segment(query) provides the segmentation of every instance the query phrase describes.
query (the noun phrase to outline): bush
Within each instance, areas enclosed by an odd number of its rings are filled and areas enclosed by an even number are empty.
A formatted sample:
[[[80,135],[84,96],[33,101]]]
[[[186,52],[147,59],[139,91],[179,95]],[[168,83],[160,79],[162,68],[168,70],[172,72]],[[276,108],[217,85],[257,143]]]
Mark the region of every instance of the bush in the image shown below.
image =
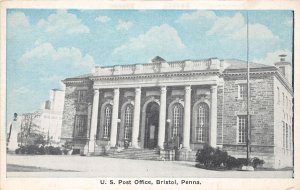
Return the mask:
[[[40,146],[40,147],[36,145],[26,145],[28,146],[23,146],[15,150],[16,154],[23,154],[38,155],[42,155],[46,154],[51,155],[61,155],[62,153],[62,149],[61,151],[60,147],[46,146]]]
[[[253,168],[257,168],[257,166],[261,166],[265,163],[264,160],[262,160],[256,157],[254,157],[251,161],[251,163],[253,167]]]
[[[225,164],[228,169],[232,169],[237,167],[238,165],[238,161],[235,157],[229,156],[228,156],[226,160]]]
[[[46,154],[53,155],[61,155],[62,153],[61,149],[59,147],[47,146],[49,147],[45,147],[45,150]]]
[[[243,166],[244,165],[250,165],[254,167],[254,168],[258,168],[256,167],[264,164],[264,161],[259,159],[260,158],[254,158],[249,161],[245,158],[236,158],[228,155],[226,151],[223,151],[219,149],[220,148],[215,149],[208,145],[204,145],[204,148],[198,151],[196,155],[196,161],[200,163],[196,166],[204,165],[205,168],[218,169],[222,167],[222,166],[228,169],[239,168]]]

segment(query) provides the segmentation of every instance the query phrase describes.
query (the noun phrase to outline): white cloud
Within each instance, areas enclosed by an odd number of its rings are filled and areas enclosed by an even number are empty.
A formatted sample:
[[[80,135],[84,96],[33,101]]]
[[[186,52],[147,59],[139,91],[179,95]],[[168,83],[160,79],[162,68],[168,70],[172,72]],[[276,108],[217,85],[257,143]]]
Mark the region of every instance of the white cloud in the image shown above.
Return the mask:
[[[227,40],[246,40],[247,25],[246,21],[244,17],[241,13],[237,13],[232,16],[218,16],[212,11],[194,11],[196,12],[182,14],[177,20],[177,22],[181,22],[183,25],[187,22],[192,22],[195,26],[199,26],[202,28],[209,27],[206,31],[206,35],[212,36],[212,35],[221,37],[222,40],[226,39]],[[249,38],[252,40],[271,40],[275,41],[279,39],[268,27],[262,24],[258,23],[252,23],[248,25],[249,29]]]
[[[29,87],[23,86],[21,87],[20,87],[16,89],[14,89],[14,94],[19,95],[29,94],[33,92]]]
[[[134,24],[130,21],[126,21],[120,20],[119,19],[118,24],[116,27],[116,30],[120,30],[118,31],[123,30],[124,31],[125,30],[129,30],[133,25]]]
[[[191,13],[185,13],[180,16],[176,22],[180,22],[193,21],[201,21],[201,19],[209,19],[213,20],[217,17],[213,11],[197,10],[199,11],[195,11]]]
[[[101,15],[97,17],[96,16],[95,21],[97,21],[103,23],[109,22],[111,19],[110,17],[106,16],[101,16]]]
[[[290,18],[288,19],[287,19],[285,23],[287,25],[285,26],[292,27],[293,25],[293,20],[294,19]]]
[[[157,52],[157,56],[159,53],[168,52],[177,52],[184,49],[185,47],[176,30],[172,27],[166,24],[164,24],[160,26],[155,26],[153,27],[145,33],[138,36],[139,37],[132,38],[127,42],[123,45],[115,49],[114,48],[113,54],[117,54],[121,55],[125,54],[131,54],[135,52],[143,51],[143,53],[148,52]]]
[[[28,29],[30,26],[29,18],[22,12],[14,12],[10,14],[9,14],[7,18],[8,31],[9,30],[13,30],[10,32],[18,32],[20,30]]]
[[[288,56],[284,59],[287,61],[291,63],[292,63],[292,52],[286,49],[282,49],[284,50],[278,50],[271,52],[267,53],[267,54],[264,58],[260,59],[254,59],[253,62],[265,64],[270,65],[274,65],[274,63],[279,61],[280,60],[279,55],[284,54]]]
[[[220,32],[227,33],[229,33],[241,28],[242,27],[245,25],[244,19],[242,15],[240,13],[236,13],[233,17],[215,17],[213,26],[210,29],[207,33],[208,35],[212,35]]]
[[[273,34],[273,33],[269,28],[264,25],[256,23],[257,24],[249,24],[248,28],[249,38],[251,40],[271,40],[275,41],[279,40],[279,37]],[[237,40],[242,40],[246,39],[247,31],[247,26],[245,25],[237,31],[233,33],[232,32],[231,38]]]
[[[88,27],[82,23],[80,19],[74,14],[69,13],[65,10],[58,10],[57,12],[48,16],[47,20],[42,19],[38,22],[37,26],[45,31],[49,33],[60,32],[64,32],[68,34],[74,34],[89,33],[90,31]]]
[[[22,55],[18,61],[20,63],[25,64],[33,62],[31,61],[36,61],[41,64],[46,63],[50,63],[54,64],[57,62],[65,62],[72,63],[72,65],[77,67],[82,66],[84,66],[92,68],[95,64],[92,56],[88,55],[90,54],[83,55],[79,49],[72,47],[71,48],[65,47],[55,49],[51,43],[45,42],[40,44],[38,43],[37,42],[36,47],[26,52]],[[38,61],[39,60],[44,60],[42,61]]]

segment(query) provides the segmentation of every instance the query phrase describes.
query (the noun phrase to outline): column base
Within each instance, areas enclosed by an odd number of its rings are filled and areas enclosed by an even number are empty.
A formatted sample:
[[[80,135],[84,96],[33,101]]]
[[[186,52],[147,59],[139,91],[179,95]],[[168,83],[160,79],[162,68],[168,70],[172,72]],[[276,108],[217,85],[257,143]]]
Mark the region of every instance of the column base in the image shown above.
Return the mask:
[[[182,152],[187,152],[192,151],[192,149],[184,147],[184,148],[178,150]]]
[[[137,145],[135,146],[129,146],[129,148],[140,149],[142,148]]]
[[[178,153],[178,160],[183,161],[195,161],[195,156],[194,158],[193,151],[189,148],[183,148],[179,150]]]
[[[88,156],[94,156],[96,154],[93,152],[89,152],[85,155]]]

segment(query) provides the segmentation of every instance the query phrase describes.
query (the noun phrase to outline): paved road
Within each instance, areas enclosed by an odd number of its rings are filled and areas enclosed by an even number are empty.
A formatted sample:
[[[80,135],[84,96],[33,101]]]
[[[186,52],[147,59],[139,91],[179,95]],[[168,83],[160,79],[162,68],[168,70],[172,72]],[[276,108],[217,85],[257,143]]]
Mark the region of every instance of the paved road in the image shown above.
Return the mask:
[[[247,177],[256,178],[288,178],[292,177],[293,173],[292,171],[256,171],[252,172],[244,171],[215,171],[200,169],[195,167],[195,162],[173,161],[153,161],[137,160],[121,159],[102,157],[92,157],[57,155],[37,155],[33,156],[21,155],[13,155],[7,154],[7,163],[11,166],[7,168],[14,168],[13,172],[7,172],[7,177],[142,177],[155,177],[162,178],[160,177],[197,178],[228,178],[232,177],[239,178]],[[15,172],[17,168],[23,167],[24,167],[26,172]],[[33,168],[35,172],[28,172],[28,168]],[[36,168],[40,168],[38,173]]]

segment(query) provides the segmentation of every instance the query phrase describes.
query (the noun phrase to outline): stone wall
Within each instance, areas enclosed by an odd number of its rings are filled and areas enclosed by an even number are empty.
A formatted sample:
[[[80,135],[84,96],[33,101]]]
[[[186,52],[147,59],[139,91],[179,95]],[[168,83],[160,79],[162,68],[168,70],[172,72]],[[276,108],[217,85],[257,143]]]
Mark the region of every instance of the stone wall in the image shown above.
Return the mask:
[[[217,89],[217,145],[219,146],[223,144],[223,122],[224,106],[223,107],[224,101],[224,85],[223,83],[219,85]]]
[[[88,115],[88,108],[91,103],[92,105],[93,91],[92,87],[90,83],[80,83],[78,84],[66,84],[65,94],[64,109],[63,111],[62,126],[61,138],[62,142],[69,141],[74,138],[74,134],[75,116],[78,115]],[[82,102],[78,102],[78,90],[87,90],[87,93]],[[89,119],[88,119],[86,128],[85,133],[85,138],[89,138]],[[78,144],[84,144],[85,142],[81,142]],[[73,141],[74,144],[76,144],[76,141]]]
[[[265,152],[273,154],[274,150],[274,128],[273,124],[274,116],[274,101],[273,97],[274,93],[273,88],[273,76],[270,74],[261,74],[257,75],[252,75],[250,84],[251,98],[250,104],[251,124],[251,144],[254,146],[251,151],[261,153]],[[223,124],[223,149],[225,150],[239,152],[246,152],[246,146],[238,143],[238,132],[237,134],[238,126],[238,115],[247,115],[247,98],[241,100],[238,96],[238,85],[241,84],[246,83],[246,75],[224,75],[224,101]]]
[[[293,132],[292,134],[293,128],[293,94],[286,89],[286,88],[279,79],[275,76],[274,77],[274,92],[275,90],[274,99],[274,119],[275,151],[275,165],[279,167],[293,166]],[[288,125],[291,131],[289,135],[288,142],[288,146],[284,147],[285,142],[284,144],[283,141],[284,139],[283,134],[284,136],[283,129],[283,122]],[[283,103],[283,95],[284,93],[285,100]],[[286,99],[287,97],[288,103],[287,105]],[[279,94],[278,92],[279,89]]]

